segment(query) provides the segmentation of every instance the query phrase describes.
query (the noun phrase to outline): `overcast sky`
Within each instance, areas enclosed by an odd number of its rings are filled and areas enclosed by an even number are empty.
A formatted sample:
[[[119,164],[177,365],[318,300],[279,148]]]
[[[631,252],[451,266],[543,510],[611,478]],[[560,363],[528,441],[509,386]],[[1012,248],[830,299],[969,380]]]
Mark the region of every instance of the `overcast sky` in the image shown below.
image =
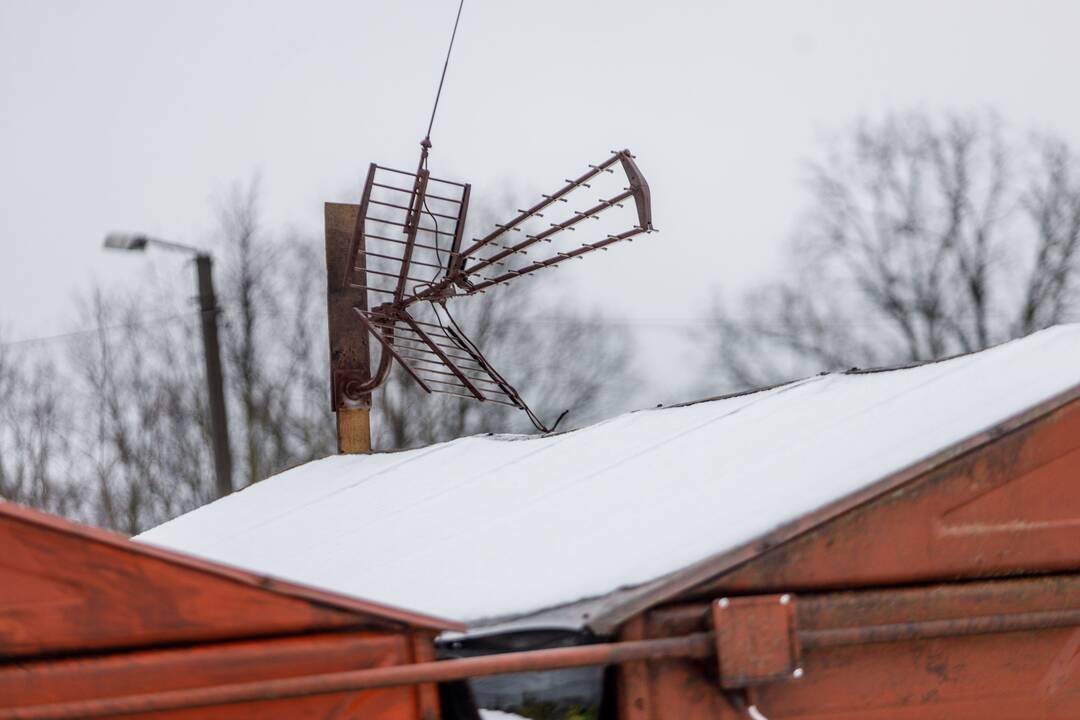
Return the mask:
[[[576,266],[571,275],[590,299],[630,322],[693,319],[714,288],[737,289],[773,273],[804,201],[805,165],[826,138],[864,116],[877,117],[888,111],[996,109],[1013,128],[1056,131],[1080,145],[1079,2],[1022,1],[662,2],[655,0],[467,0],[433,139],[432,170],[437,176],[473,182],[474,199],[500,198],[509,188],[526,202],[618,148],[630,147],[652,187],[657,234]],[[9,340],[72,330],[74,297],[93,283],[128,283],[146,270],[146,259],[103,253],[100,239],[111,228],[142,230],[185,242],[208,243],[213,227],[213,203],[233,182],[261,174],[266,224],[320,234],[323,201],[356,201],[368,161],[406,168],[415,163],[457,4],[456,0],[301,2],[0,1],[0,327]],[[175,259],[176,273],[191,272]]]

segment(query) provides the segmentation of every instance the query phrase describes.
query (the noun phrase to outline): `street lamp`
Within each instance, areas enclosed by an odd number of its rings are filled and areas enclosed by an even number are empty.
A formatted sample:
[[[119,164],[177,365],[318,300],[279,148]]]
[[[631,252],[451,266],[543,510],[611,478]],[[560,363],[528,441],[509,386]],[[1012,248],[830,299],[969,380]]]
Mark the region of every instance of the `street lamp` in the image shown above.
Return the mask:
[[[194,257],[197,270],[198,296],[199,300],[205,360],[205,371],[208,391],[217,493],[220,498],[232,492],[232,462],[229,441],[223,377],[218,335],[218,319],[219,309],[216,302],[212,278],[212,257],[207,253],[195,247],[135,233],[111,232],[104,239],[104,248],[131,251],[144,251],[148,245],[185,253]]]

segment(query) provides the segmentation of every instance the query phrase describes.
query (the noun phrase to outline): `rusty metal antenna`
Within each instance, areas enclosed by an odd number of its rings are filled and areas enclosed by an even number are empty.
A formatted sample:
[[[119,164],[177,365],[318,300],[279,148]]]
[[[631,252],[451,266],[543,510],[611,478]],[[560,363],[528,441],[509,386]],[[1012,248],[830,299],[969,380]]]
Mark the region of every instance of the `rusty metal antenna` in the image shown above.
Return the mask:
[[[478,238],[466,239],[465,228],[472,185],[431,176],[428,165],[432,129],[463,7],[461,0],[416,171],[410,172],[372,163],[369,167],[359,205],[353,207],[355,222],[345,256],[331,264],[331,223],[328,204],[327,244],[330,296],[350,297],[353,321],[365,330],[363,342],[356,338],[354,328],[339,331],[363,346],[362,367],[345,367],[338,359],[350,355],[350,348],[335,342],[335,326],[342,327],[341,312],[330,318],[333,409],[368,404],[371,392],[386,382],[394,361],[425,391],[515,407],[525,411],[539,431],[551,432],[527,405],[513,386],[495,370],[450,314],[447,302],[501,285],[653,231],[650,188],[629,150],[617,151],[525,209]],[[379,359],[372,373],[367,356],[367,339],[379,346]]]

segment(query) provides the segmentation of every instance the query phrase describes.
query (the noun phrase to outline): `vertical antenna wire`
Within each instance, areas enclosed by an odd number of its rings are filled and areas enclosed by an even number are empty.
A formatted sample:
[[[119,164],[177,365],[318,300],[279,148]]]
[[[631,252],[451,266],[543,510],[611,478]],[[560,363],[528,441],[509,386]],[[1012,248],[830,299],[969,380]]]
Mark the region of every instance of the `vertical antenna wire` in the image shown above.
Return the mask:
[[[460,0],[458,9],[450,41],[431,114],[426,134],[424,139],[421,144],[425,151],[431,147],[430,136],[447,71],[450,58],[463,7],[464,0]]]
[[[490,367],[476,346],[463,333],[444,303],[441,305],[451,324],[468,345],[467,347],[454,337],[443,324],[439,314],[432,302],[432,308],[437,322],[451,340],[468,353],[474,353],[481,358],[483,364],[497,381],[510,390],[510,397],[518,402],[525,411],[533,425],[542,433],[552,433],[568,413],[569,409],[563,411],[551,428],[546,427],[510,384]],[[421,167],[427,168],[428,151],[432,146],[430,136],[444,83],[463,7],[464,0],[460,0],[451,37],[443,67],[426,134],[422,142]],[[424,209],[431,217],[436,229],[436,253],[438,253],[438,223],[431,211],[427,209],[425,200]]]

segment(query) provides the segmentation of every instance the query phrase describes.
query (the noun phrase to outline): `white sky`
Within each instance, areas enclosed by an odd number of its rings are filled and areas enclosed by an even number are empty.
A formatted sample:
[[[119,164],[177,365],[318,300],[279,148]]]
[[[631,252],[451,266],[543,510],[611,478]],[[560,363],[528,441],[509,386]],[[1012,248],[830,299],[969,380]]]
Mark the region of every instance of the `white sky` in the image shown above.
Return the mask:
[[[626,320],[693,319],[714,287],[737,289],[773,271],[803,203],[804,164],[827,137],[862,116],[907,109],[943,110],[997,109],[1014,128],[1056,131],[1080,146],[1080,90],[1074,74],[1080,65],[1080,3],[1067,1],[721,2],[467,0],[433,139],[432,171],[440,177],[471,181],[478,201],[516,190],[524,203],[621,147],[631,147],[653,189],[655,223],[663,232],[581,263],[570,272],[590,298]],[[103,253],[100,238],[111,228],[142,230],[180,241],[206,242],[213,226],[213,199],[235,182],[261,172],[265,216],[272,228],[288,225],[319,235],[324,201],[355,201],[368,161],[408,168],[416,161],[457,1],[192,2],[0,0],[0,325],[9,340],[72,329],[74,294],[95,282],[122,283],[145,272],[146,259]],[[177,273],[191,272],[175,259]]]

